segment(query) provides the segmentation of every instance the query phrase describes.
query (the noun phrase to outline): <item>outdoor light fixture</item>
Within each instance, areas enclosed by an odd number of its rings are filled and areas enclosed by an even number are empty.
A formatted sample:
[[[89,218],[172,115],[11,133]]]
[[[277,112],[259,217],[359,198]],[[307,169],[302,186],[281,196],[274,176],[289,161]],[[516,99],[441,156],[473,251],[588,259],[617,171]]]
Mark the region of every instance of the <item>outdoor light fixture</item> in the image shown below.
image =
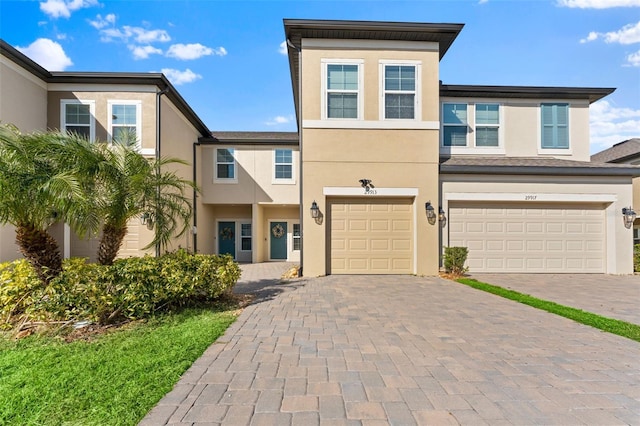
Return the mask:
[[[312,218],[315,219],[319,218],[320,214],[320,210],[315,200],[314,200],[310,208],[310,213]]]
[[[152,217],[150,213],[146,212],[141,215],[140,220],[140,221],[142,225],[146,225],[147,229],[152,230],[154,225],[154,222]]]
[[[445,226],[447,222],[447,218],[446,217],[445,212],[442,207],[439,207],[438,219],[441,227],[443,227]]]
[[[429,201],[425,203],[425,206],[426,214],[429,224],[434,224],[436,219],[436,215],[435,210],[430,201]]]
[[[622,208],[622,212],[624,225],[627,229],[631,228],[637,216],[634,210],[630,207],[624,207],[626,208]]]
[[[359,181],[362,187],[367,189],[368,188],[375,188],[373,184],[372,185],[372,180],[368,179],[360,179]]]

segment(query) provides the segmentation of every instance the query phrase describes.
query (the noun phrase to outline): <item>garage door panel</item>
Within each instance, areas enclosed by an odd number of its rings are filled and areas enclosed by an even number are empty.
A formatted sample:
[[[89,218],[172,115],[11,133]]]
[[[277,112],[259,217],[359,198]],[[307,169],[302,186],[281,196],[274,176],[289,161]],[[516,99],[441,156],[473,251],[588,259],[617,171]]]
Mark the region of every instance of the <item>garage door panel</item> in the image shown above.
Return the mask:
[[[380,274],[413,273],[413,199],[377,198],[375,199],[328,199],[328,210],[331,218],[330,239],[330,274]],[[333,227],[334,223],[347,223],[347,227]]]
[[[511,203],[499,205],[479,202],[466,206],[460,206],[452,202],[449,211],[449,246],[465,246],[469,248],[468,264],[471,272],[587,272],[600,273],[605,271],[605,218],[603,206],[583,204],[566,205],[562,206],[547,204],[532,204],[525,207]]]

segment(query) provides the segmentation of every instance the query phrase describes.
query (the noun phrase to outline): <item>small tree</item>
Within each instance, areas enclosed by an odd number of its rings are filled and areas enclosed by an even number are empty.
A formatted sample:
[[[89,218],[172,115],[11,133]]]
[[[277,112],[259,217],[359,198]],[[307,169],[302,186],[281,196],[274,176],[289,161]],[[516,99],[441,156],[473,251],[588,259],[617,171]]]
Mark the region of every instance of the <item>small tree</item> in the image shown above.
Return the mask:
[[[444,258],[444,265],[446,272],[450,274],[455,277],[459,277],[468,271],[468,268],[464,266],[467,259],[468,253],[468,247],[445,247]]]

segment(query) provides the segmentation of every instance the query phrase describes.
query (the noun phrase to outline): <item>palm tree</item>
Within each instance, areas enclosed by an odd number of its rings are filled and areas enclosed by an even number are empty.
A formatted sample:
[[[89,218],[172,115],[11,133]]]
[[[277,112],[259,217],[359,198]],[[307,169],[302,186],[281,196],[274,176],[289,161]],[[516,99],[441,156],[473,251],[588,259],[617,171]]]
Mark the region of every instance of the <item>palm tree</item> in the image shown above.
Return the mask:
[[[62,221],[67,223],[80,235],[98,227],[99,222],[89,196],[92,183],[91,176],[78,174],[78,163],[85,161],[89,164],[95,161],[89,143],[76,135],[68,135],[56,132],[21,134],[15,127],[8,125],[0,125],[0,224],[10,223],[16,227],[16,242],[21,252],[34,268],[42,282],[46,284],[62,271],[62,258],[59,246],[48,230],[55,222]]]
[[[192,213],[192,205],[184,190],[197,188],[193,182],[180,178],[176,173],[164,170],[168,167],[186,163],[181,160],[173,158],[165,158],[150,160],[141,155],[136,148],[135,135],[125,135],[120,140],[116,140],[112,145],[102,144],[100,150],[105,160],[100,172],[103,177],[101,190],[103,223],[98,252],[98,263],[106,265],[112,264],[127,233],[127,223],[134,218],[144,217],[148,225],[155,228],[154,238],[144,249],[158,245],[165,248],[172,238],[181,236],[187,231]]]

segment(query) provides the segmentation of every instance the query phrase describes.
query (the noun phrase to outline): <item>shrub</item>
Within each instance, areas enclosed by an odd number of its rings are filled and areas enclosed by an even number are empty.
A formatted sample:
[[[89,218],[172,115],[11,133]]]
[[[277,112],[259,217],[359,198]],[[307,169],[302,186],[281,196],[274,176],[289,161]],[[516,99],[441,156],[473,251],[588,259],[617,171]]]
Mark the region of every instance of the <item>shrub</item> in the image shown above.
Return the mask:
[[[468,253],[468,247],[445,247],[444,256],[444,265],[446,272],[452,275],[457,277],[462,275],[469,270],[464,265],[467,259]]]
[[[212,300],[231,290],[240,276],[240,267],[230,256],[191,254],[183,249],[157,258],[149,256],[118,259],[110,266],[87,263],[85,259],[76,258],[64,260],[62,273],[52,281],[46,289],[42,287],[34,271],[26,261],[17,261],[10,264],[0,264],[0,314],[7,323],[12,316],[23,313],[33,317],[70,320],[75,319],[85,319],[104,324],[124,319],[137,319],[149,317],[159,310],[175,307],[202,300]]]
[[[640,244],[636,244],[634,247],[634,272],[640,272]]]

